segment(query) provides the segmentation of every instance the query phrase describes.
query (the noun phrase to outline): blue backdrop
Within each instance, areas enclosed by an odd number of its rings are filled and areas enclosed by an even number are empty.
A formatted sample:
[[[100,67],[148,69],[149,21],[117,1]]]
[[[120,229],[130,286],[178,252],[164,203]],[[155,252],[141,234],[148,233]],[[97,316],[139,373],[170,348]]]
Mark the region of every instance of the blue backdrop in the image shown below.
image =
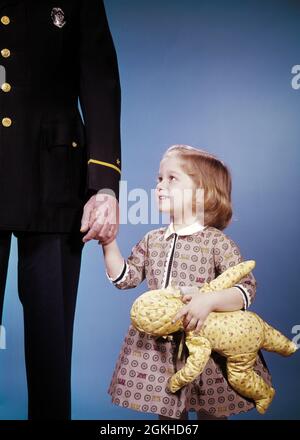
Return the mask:
[[[128,180],[128,190],[139,187],[149,190],[154,186],[161,153],[172,143],[185,143],[205,148],[221,157],[230,167],[233,178],[234,220],[226,232],[238,243],[245,258],[254,258],[258,262],[254,273],[258,282],[257,298],[252,308],[291,338],[293,325],[300,325],[299,240],[299,188],[300,90],[292,87],[292,67],[300,63],[300,5],[298,0],[185,0],[105,0],[106,8],[118,55],[122,89],[122,110],[123,180]],[[154,417],[111,405],[107,390],[116,359],[129,322],[129,311],[134,298],[147,289],[145,283],[136,289],[122,292],[114,288],[105,277],[101,249],[95,242],[87,245],[84,250],[75,326],[72,382],[74,419],[149,419]],[[16,264],[16,241],[12,245],[6,296],[4,319],[7,336],[7,350],[0,350],[0,419],[25,419],[27,399],[24,363],[22,311],[17,295]],[[253,419],[300,419],[299,352],[287,360],[274,354],[266,355],[277,392],[274,402],[265,417],[254,411],[234,418]],[[119,243],[124,256],[128,256],[133,245],[150,229],[158,225],[121,225]]]

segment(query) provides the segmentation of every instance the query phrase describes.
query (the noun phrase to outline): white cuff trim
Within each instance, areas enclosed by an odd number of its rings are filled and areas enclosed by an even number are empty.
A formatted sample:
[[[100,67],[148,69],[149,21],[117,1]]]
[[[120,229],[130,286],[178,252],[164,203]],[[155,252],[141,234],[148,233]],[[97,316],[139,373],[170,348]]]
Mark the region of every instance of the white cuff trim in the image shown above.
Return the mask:
[[[114,284],[115,285],[117,285],[124,281],[124,280],[127,276],[129,271],[129,267],[124,259],[124,265],[122,269],[122,270],[118,276],[114,278],[110,277],[107,271],[106,270],[106,275],[110,282]]]
[[[243,285],[239,284],[238,284],[233,287],[237,287],[239,291],[242,296],[244,305],[244,308],[246,311],[251,304],[251,296],[248,290]]]

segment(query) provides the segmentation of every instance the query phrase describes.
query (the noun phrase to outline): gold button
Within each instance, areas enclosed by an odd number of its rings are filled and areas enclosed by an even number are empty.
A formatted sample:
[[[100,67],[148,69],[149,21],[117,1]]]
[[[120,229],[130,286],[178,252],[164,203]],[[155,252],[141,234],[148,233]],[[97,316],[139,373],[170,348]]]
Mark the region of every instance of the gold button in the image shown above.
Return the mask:
[[[7,16],[2,16],[1,19],[1,23],[4,25],[8,25],[10,22],[10,18]]]
[[[7,58],[10,56],[10,50],[6,48],[5,48],[1,50],[1,53],[2,57]]]
[[[6,117],[2,119],[2,125],[5,127],[10,127],[12,123],[12,120],[10,118]]]
[[[72,147],[76,148],[78,145],[77,143],[73,141],[72,143]]]
[[[11,85],[8,83],[3,83],[1,86],[2,91],[6,92],[10,92],[11,88]]]

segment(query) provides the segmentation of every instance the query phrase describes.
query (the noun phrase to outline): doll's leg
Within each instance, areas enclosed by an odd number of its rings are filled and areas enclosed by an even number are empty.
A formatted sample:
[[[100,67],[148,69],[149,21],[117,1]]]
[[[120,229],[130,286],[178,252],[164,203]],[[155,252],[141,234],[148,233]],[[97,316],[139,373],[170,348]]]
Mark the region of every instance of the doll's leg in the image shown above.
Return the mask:
[[[189,352],[189,356],[187,357],[185,366],[177,372],[170,378],[168,386],[171,392],[175,392],[195,379],[201,374],[205,367],[209,359],[211,352],[211,347],[209,342],[206,338],[193,334],[191,331],[186,337],[186,344]]]
[[[253,399],[255,402],[256,408],[259,413],[263,414],[271,403],[275,394],[275,390],[271,387],[252,369],[256,359],[257,353],[253,353],[230,356],[227,359],[227,373],[229,382],[233,388],[243,396]]]
[[[264,330],[264,334],[265,336],[262,348],[268,351],[275,352],[283,356],[289,356],[294,353],[297,349],[296,344],[287,338],[280,332],[264,321],[263,320]]]

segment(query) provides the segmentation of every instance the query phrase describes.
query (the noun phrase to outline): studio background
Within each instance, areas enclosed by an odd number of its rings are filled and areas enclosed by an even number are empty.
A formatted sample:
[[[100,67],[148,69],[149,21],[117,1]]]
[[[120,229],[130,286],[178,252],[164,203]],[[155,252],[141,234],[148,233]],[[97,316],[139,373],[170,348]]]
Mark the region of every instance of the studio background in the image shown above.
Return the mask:
[[[292,327],[300,324],[299,239],[300,91],[292,87],[292,67],[300,63],[300,2],[296,0],[212,0],[106,0],[105,5],[118,56],[122,90],[122,180],[128,180],[128,191],[134,188],[154,189],[160,157],[168,146],[175,143],[184,143],[204,148],[217,155],[228,164],[232,172],[234,217],[231,225],[224,231],[237,242],[245,259],[255,259],[258,264],[254,272],[258,283],[257,297],[251,309],[292,339]],[[74,336],[72,388],[73,392],[73,419],[152,419],[156,417],[111,405],[107,391],[117,356],[129,323],[129,310],[134,299],[147,289],[145,282],[135,290],[119,291],[110,284],[105,275],[101,247],[95,242],[85,245],[79,289]],[[17,278],[16,240],[12,245],[3,321],[6,328],[7,350],[0,350],[0,419],[25,419],[27,415],[27,402],[24,359],[22,310],[17,295]],[[261,417],[255,410],[232,418],[237,419],[300,419],[299,352],[287,359],[266,352],[265,357],[272,374],[277,394],[267,414]],[[157,224],[121,225],[118,241],[124,257],[128,256],[133,246],[148,230],[158,228]]]

